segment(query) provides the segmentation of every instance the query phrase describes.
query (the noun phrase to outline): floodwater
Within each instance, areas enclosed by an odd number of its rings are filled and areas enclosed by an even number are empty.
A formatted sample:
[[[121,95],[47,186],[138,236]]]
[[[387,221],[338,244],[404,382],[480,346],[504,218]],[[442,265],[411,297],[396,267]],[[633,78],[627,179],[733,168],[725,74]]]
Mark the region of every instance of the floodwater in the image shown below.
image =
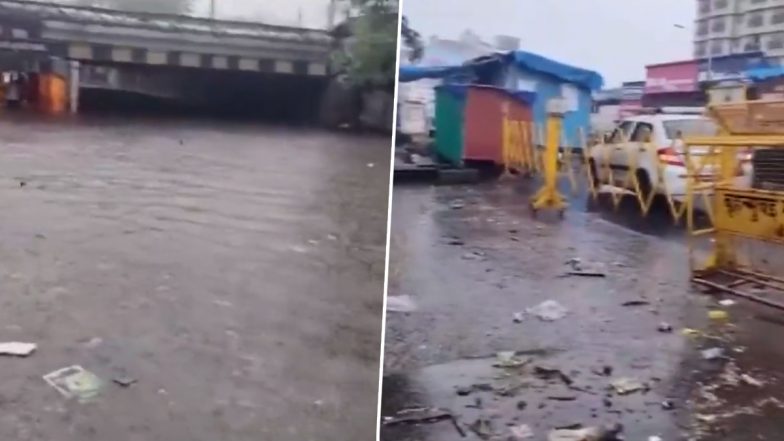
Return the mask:
[[[407,308],[388,312],[385,348],[382,417],[393,417],[409,409],[434,407],[450,411],[466,435],[462,437],[452,421],[383,426],[383,441],[505,440],[517,440],[514,431],[527,424],[537,440],[544,440],[554,427],[623,424],[625,439],[702,440],[781,439],[782,380],[779,367],[784,355],[784,347],[776,338],[784,321],[774,319],[779,312],[740,302],[725,308],[716,303],[722,298],[696,293],[689,284],[688,254],[683,233],[662,210],[645,219],[625,205],[616,213],[605,203],[594,203],[577,196],[562,221],[556,214],[543,212],[534,220],[526,207],[532,184],[506,181],[466,186],[396,186],[393,201],[389,293],[392,305],[405,304]],[[565,307],[566,315],[550,322],[525,311],[549,299]],[[513,350],[524,367],[515,369],[498,367],[497,353]],[[614,392],[610,384],[623,378],[637,381],[645,389],[625,394]],[[574,258],[587,269],[605,273],[606,277],[565,276]],[[724,358],[704,361],[700,350],[721,347]],[[709,310],[726,310],[729,322],[708,320]],[[566,376],[537,376],[537,368],[557,369]],[[671,332],[658,331],[663,322],[673,328]],[[743,373],[760,382],[743,380]]]
[[[389,141],[383,137],[352,136],[307,129],[205,120],[153,120],[101,117],[59,121],[3,115],[0,121],[0,200],[4,201],[0,216],[0,274],[3,280],[0,325],[3,340],[37,342],[39,350],[28,358],[4,359],[0,377],[0,438],[11,440],[369,440],[375,436],[388,185]],[[45,373],[77,364],[101,377],[100,395],[86,403],[64,398],[41,378]],[[138,380],[128,388],[112,383],[117,377]]]

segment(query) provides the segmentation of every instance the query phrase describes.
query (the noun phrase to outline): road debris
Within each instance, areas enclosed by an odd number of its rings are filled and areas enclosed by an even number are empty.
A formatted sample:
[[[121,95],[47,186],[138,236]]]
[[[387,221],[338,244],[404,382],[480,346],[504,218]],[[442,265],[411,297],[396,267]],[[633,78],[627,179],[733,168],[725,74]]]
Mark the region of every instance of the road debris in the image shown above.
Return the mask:
[[[492,420],[485,418],[479,418],[473,423],[468,426],[470,430],[476,434],[480,439],[487,440],[491,439],[495,436],[495,432],[492,426]]]
[[[487,255],[483,252],[479,251],[475,251],[467,253],[465,253],[460,257],[464,260],[484,260],[486,256]]]
[[[448,243],[448,245],[459,246],[465,245],[465,243],[463,240],[457,239],[451,239]]]
[[[726,311],[720,310],[713,310],[709,311],[708,316],[711,320],[718,321],[725,321],[729,319],[729,315]]]
[[[574,429],[555,429],[548,434],[548,441],[620,441],[619,437],[624,427],[619,424],[612,428],[602,428],[594,427]]]
[[[559,401],[575,401],[577,398],[577,396],[568,396],[564,395],[562,396],[548,396],[547,398],[548,400]]]
[[[670,333],[673,331],[673,327],[669,323],[663,322],[659,324],[657,328],[659,332],[664,333]]]
[[[724,356],[724,349],[718,347],[714,347],[701,351],[702,358],[706,360],[713,360],[725,357]]]
[[[53,387],[66,398],[75,398],[82,402],[88,401],[96,397],[99,393],[102,386],[102,381],[94,374],[77,365],[59,369],[43,376],[43,378],[49,385]]]
[[[702,335],[702,332],[699,331],[691,328],[684,328],[681,332],[684,336],[691,337],[697,337]]]
[[[663,439],[659,436],[650,436],[649,438],[648,436],[648,441],[663,441]]]
[[[661,408],[664,410],[673,410],[675,407],[675,405],[673,401],[669,400],[663,400],[661,404]]]
[[[461,200],[454,200],[456,201],[452,201],[449,205],[450,208],[454,210],[458,210],[463,208],[465,207],[465,203]]]
[[[496,354],[497,362],[492,366],[503,368],[518,368],[527,365],[533,360],[529,358],[522,358],[517,355],[515,351],[504,351]]]
[[[724,299],[717,302],[722,306],[723,306],[727,307],[735,305],[736,303],[734,300],[730,299]]]
[[[520,424],[522,425],[514,426],[510,427],[511,437],[511,441],[515,441],[520,440],[529,439],[534,437],[534,433],[530,426],[526,424]]]
[[[553,368],[541,366],[534,366],[534,374],[539,378],[546,380],[558,379],[568,386],[572,385],[574,381],[567,375],[557,368]]]
[[[615,380],[610,384],[612,388],[617,394],[622,395],[626,395],[646,389],[648,387],[643,383],[635,379],[627,377],[623,377]]]
[[[21,357],[26,357],[30,355],[37,349],[37,345],[34,343],[12,342],[5,342],[0,344],[0,355],[14,356]]]
[[[740,380],[744,383],[752,386],[759,387],[763,387],[765,383],[747,374],[743,374],[740,376]]]
[[[645,300],[633,300],[625,302],[620,305],[626,307],[630,307],[643,306],[650,305],[650,302]]]
[[[543,321],[555,321],[563,318],[568,314],[568,309],[556,301],[552,300],[548,300],[526,310],[527,313],[536,316]]]
[[[513,314],[513,321],[516,323],[522,323],[524,320],[524,313],[520,312],[517,312]]]
[[[415,303],[412,298],[408,295],[399,295],[397,296],[387,296],[387,311],[392,312],[399,312],[406,313],[415,311],[416,307]]]
[[[126,388],[138,382],[138,380],[134,378],[128,377],[122,376],[124,377],[116,377],[112,380],[114,383]]]
[[[433,408],[415,408],[413,409],[405,409],[400,411],[394,416],[389,416],[384,418],[383,424],[387,426],[391,426],[403,424],[433,423],[453,418],[452,413],[443,409]]]

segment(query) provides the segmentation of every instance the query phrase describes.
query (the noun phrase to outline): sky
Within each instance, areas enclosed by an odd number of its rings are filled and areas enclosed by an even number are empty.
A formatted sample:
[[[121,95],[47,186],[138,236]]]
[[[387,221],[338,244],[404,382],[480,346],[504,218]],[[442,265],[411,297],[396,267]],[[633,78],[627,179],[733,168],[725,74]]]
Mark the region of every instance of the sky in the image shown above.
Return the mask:
[[[423,0],[404,0],[403,13],[409,18],[409,24],[426,38],[434,34],[444,38],[457,38],[465,29],[469,29],[487,40],[498,34],[511,35],[521,39],[521,48],[562,62],[597,71],[604,76],[606,87],[619,86],[621,82],[644,80],[646,64],[691,59],[696,9],[696,0]]]

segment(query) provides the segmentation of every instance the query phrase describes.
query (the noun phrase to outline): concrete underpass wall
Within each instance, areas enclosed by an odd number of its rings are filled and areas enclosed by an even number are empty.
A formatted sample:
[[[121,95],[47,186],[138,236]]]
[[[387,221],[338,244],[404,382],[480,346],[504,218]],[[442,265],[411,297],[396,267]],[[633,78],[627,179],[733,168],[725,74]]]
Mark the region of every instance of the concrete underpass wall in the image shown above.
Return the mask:
[[[232,115],[244,115],[273,120],[300,121],[316,122],[320,103],[327,84],[328,78],[302,75],[182,68],[165,66],[157,67],[127,64],[88,64],[82,66],[80,85],[88,107],[103,98],[102,104],[106,104],[114,97],[132,95],[142,98],[159,100],[163,103],[198,112]]]

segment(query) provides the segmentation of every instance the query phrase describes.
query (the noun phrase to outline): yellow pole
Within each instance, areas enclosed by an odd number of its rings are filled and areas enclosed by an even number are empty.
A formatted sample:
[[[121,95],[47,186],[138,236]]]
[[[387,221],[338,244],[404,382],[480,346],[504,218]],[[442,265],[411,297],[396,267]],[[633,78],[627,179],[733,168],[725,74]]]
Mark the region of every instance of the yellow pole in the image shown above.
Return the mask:
[[[552,208],[558,210],[562,215],[567,206],[565,198],[559,193],[557,188],[558,166],[558,157],[563,115],[559,101],[554,100],[549,103],[548,113],[548,117],[546,125],[546,138],[544,164],[544,185],[533,198],[531,206],[534,212],[544,208]]]

